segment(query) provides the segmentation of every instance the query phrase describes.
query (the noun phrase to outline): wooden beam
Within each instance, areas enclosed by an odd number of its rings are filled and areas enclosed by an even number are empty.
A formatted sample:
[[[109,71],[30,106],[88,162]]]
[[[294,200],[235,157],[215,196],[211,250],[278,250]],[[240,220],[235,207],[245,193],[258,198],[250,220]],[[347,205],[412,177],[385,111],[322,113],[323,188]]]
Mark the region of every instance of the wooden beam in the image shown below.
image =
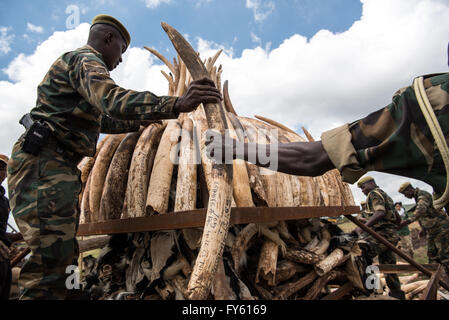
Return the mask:
[[[109,242],[110,238],[110,236],[99,236],[101,237],[96,237],[91,239],[87,239],[78,241],[79,247],[79,252],[81,253],[100,248],[104,247]]]
[[[437,293],[439,285],[440,277],[442,272],[442,268],[440,264],[439,264],[437,269],[433,274],[429,281],[427,286],[421,298],[421,300],[437,300]]]
[[[11,259],[10,264],[11,268],[15,267],[24,257],[28,255],[31,251],[29,248],[25,248],[27,249],[21,251],[21,252]]]
[[[78,230],[77,236],[112,234],[135,232],[142,232],[162,230],[171,230],[200,227],[204,227],[206,216],[206,209],[198,209],[196,210],[181,212],[174,212],[165,214],[125,219],[118,219],[101,222],[85,224],[80,224]],[[291,220],[296,220],[317,217],[332,217],[360,212],[359,206],[329,206],[327,207],[317,206],[303,207],[279,207],[275,208],[267,207],[235,207],[231,209],[230,224],[241,224]]]
[[[417,268],[409,264],[382,264],[378,265],[374,265],[378,267],[380,272],[388,274],[394,274],[410,272],[420,272],[422,271],[415,269]],[[431,271],[436,271],[438,267],[438,264],[423,264],[422,266],[427,269]]]

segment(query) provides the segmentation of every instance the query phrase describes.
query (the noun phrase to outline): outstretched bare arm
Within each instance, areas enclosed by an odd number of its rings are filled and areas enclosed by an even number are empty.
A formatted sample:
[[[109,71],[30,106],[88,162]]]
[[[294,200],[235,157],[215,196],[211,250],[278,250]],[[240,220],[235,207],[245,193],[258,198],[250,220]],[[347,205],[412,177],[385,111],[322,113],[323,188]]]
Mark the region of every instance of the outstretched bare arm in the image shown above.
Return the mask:
[[[271,170],[274,166],[276,171],[294,175],[307,176],[319,176],[330,170],[335,168],[323,147],[321,141],[311,142],[299,142],[275,144],[270,144],[242,143],[232,139],[222,137],[222,139],[212,139],[207,142],[207,151],[211,158],[217,161],[224,161],[227,159],[241,159],[255,164],[262,167],[269,167]],[[220,150],[221,154],[220,159],[216,159],[215,155],[219,153],[215,151]],[[272,161],[278,161],[274,165]],[[266,162],[268,158],[271,162]]]

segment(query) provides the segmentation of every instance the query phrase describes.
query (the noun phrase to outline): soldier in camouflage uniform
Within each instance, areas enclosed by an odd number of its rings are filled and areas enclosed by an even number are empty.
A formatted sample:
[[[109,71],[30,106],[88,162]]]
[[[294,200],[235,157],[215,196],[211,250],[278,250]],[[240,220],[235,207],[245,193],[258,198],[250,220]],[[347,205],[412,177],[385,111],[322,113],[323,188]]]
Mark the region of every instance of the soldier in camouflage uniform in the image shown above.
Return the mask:
[[[358,218],[361,222],[365,223],[370,217],[372,213],[369,212],[367,208],[366,201],[362,201],[360,204],[362,209],[359,214]]]
[[[371,228],[395,246],[399,241],[399,237],[397,233],[397,222],[400,221],[394,207],[393,200],[381,189],[377,185],[374,179],[368,175],[359,180],[357,185],[367,197],[366,204],[368,211],[372,213],[365,225]],[[367,244],[366,257],[371,260],[377,256],[380,264],[396,264],[396,257],[393,251],[375,239],[371,236],[368,236],[363,239]],[[405,299],[405,294],[401,289],[401,285],[397,274],[385,274],[386,282],[390,290],[390,296],[400,299]],[[354,231],[359,235],[363,232],[358,228]]]
[[[345,182],[354,183],[368,171],[377,171],[399,175],[421,180],[432,186],[437,194],[443,194],[446,183],[446,176],[445,167],[439,150],[435,145],[434,139],[418,103],[413,85],[397,91],[394,95],[391,103],[359,120],[325,132],[321,136],[322,141],[278,144],[277,151],[278,171],[301,176],[319,176],[330,170],[336,168],[340,171]],[[448,140],[449,132],[449,73],[424,76],[424,83],[425,91],[443,132]],[[214,149],[221,149],[222,160],[226,159],[225,155],[232,154],[234,159],[239,158],[247,161],[251,161],[260,166],[268,166],[264,158],[259,160],[258,146],[250,143],[243,146],[244,152],[237,152],[237,141],[223,138],[208,142],[207,151],[214,158]]]
[[[201,103],[220,102],[221,96],[211,80],[203,79],[192,82],[185,95],[181,97],[157,96],[148,91],[139,92],[118,87],[108,74],[122,61],[121,57],[131,42],[129,33],[119,21],[107,15],[101,15],[94,18],[89,34],[87,45],[62,55],[53,64],[38,87],[36,107],[31,110],[33,125],[15,143],[8,165],[10,204],[18,226],[32,252],[31,256],[22,269],[20,275],[21,299],[64,299],[68,293],[66,289],[67,265],[77,264],[78,250],[76,238],[79,216],[78,198],[81,189],[80,174],[77,165],[81,157],[94,155],[100,133],[118,133],[138,131],[141,124],[148,120],[177,118],[180,112],[191,112]]]
[[[401,226],[407,225],[417,220],[427,236],[428,248],[428,258],[430,263],[439,263],[444,267],[446,274],[449,274],[449,218],[442,210],[438,210],[433,207],[433,201],[432,196],[430,193],[418,188],[414,188],[408,181],[399,187],[399,192],[409,199],[414,199],[416,203],[416,208],[413,216],[410,220],[401,222]]]

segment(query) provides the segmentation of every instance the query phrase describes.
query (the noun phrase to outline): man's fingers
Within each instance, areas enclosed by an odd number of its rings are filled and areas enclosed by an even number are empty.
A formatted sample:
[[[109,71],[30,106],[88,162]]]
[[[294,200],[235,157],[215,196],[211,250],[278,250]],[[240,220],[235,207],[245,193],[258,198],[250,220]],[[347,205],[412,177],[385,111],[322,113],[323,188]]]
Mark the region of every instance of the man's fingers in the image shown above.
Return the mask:
[[[0,259],[3,260],[7,260],[9,257],[10,251],[6,245],[1,241],[0,242]]]
[[[220,93],[217,89],[212,88],[208,86],[202,86],[200,87],[196,86],[190,88],[189,94],[193,95],[197,95],[206,96],[204,95],[210,96],[214,96],[220,99],[221,101],[222,97]]]
[[[217,93],[221,92],[214,86],[213,86],[206,84],[192,84],[194,83],[190,84],[189,89],[190,90],[210,91],[211,92]]]
[[[197,85],[195,84],[202,85],[206,85],[215,87],[215,82],[210,79],[206,77],[199,79],[191,82],[191,85]]]
[[[192,89],[207,90],[214,91],[218,92],[218,89],[214,86],[212,86],[208,84],[197,84],[191,83],[190,86]]]

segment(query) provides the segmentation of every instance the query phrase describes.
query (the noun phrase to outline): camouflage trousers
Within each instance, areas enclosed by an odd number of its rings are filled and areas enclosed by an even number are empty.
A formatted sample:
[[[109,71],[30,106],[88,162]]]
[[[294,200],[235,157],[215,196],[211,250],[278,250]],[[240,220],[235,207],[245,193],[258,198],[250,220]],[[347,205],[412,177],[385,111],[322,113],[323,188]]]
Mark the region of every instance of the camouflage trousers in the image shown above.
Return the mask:
[[[20,138],[13,147],[11,158],[8,163],[8,186],[10,198],[10,204],[14,218],[27,244],[31,250],[31,255],[22,268],[19,279],[19,286],[21,290],[20,299],[64,299],[67,293],[66,282],[67,277],[66,268],[70,265],[77,265],[79,251],[76,239],[76,233],[78,226],[79,215],[78,198],[81,188],[80,173],[75,164],[69,162],[53,150],[43,148],[36,157],[21,150],[21,146],[23,142]]]
[[[428,254],[429,263],[440,263],[449,277],[449,225],[447,228],[443,228],[439,234],[431,236],[428,236],[427,240],[428,244],[428,249],[427,256]]]
[[[367,255],[369,259],[374,259],[377,255],[379,264],[396,264],[397,261],[395,253],[390,249],[370,236],[364,239],[368,244],[368,248]],[[396,298],[405,300],[405,295],[401,288],[401,284],[399,278],[397,274],[385,274],[386,283],[390,291],[390,295]],[[386,239],[391,243],[396,246],[399,241],[399,236],[397,235],[397,231],[393,229],[394,230],[389,230],[377,231],[380,235]]]

